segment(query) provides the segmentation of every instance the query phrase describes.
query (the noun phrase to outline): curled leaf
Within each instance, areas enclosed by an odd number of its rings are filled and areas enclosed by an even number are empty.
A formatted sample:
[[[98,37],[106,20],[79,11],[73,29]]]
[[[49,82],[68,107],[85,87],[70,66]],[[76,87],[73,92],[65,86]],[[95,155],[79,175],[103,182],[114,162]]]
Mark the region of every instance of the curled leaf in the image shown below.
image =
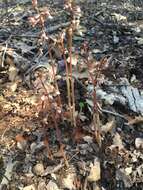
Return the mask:
[[[101,176],[101,174],[100,161],[97,159],[95,159],[94,164],[92,164],[91,168],[90,173],[87,179],[89,179],[87,180],[91,182],[95,182],[99,180],[100,180]]]

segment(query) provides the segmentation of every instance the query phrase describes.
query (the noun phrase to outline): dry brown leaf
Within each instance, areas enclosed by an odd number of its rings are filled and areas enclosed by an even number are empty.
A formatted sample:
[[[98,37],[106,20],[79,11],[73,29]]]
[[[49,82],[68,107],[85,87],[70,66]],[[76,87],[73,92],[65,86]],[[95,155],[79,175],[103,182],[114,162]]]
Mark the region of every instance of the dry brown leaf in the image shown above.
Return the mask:
[[[18,70],[12,63],[9,67],[9,73],[8,71],[9,76],[9,80],[12,82],[13,82],[18,74]]]
[[[60,190],[57,185],[56,183],[55,183],[51,180],[50,180],[46,187],[47,190]]]
[[[35,185],[28,185],[30,186],[26,186],[22,189],[25,190],[36,190],[35,187]]]
[[[13,82],[15,83],[9,83],[9,89],[13,92],[15,92],[17,88],[17,84],[18,86],[17,82]]]
[[[139,117],[135,117],[134,119],[128,119],[128,125],[132,125],[136,124],[143,123],[143,117],[141,116],[137,116]]]
[[[95,159],[94,164],[91,165],[91,169],[88,178],[87,176],[88,181],[92,182],[96,182],[96,181],[100,180],[101,176],[101,174],[100,161],[97,159]]]
[[[65,111],[63,114],[65,120],[66,119],[67,120],[71,118],[70,112],[69,111]]]
[[[71,190],[75,189],[75,187],[74,182],[76,178],[76,174],[73,168],[70,168],[67,175],[65,176],[67,177],[62,178],[62,186],[67,189]]]
[[[43,163],[37,163],[33,168],[33,172],[38,176],[42,176],[44,172],[44,167]]]
[[[108,122],[104,125],[101,127],[101,132],[106,132],[104,133],[111,132],[112,129],[115,128],[116,124],[115,123],[115,119],[113,118],[112,120]]]
[[[19,134],[19,135],[16,136],[15,139],[17,143],[17,147],[21,150],[24,150],[25,149],[27,145],[27,141],[23,136]]]
[[[74,139],[76,142],[80,142],[83,138],[84,136],[85,138],[86,134],[82,128],[76,128],[74,132]]]
[[[23,135],[18,134],[18,136],[17,134],[15,138],[16,142],[20,142],[25,141],[25,137],[24,139]]]

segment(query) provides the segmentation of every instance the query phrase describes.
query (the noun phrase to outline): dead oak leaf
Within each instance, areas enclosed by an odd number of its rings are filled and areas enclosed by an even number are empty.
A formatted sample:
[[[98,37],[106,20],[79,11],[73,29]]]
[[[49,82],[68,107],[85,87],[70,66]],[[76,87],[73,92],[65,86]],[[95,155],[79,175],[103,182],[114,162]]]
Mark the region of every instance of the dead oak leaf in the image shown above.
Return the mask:
[[[128,119],[128,125],[131,125],[143,123],[143,117],[142,116],[138,116],[133,119]]]

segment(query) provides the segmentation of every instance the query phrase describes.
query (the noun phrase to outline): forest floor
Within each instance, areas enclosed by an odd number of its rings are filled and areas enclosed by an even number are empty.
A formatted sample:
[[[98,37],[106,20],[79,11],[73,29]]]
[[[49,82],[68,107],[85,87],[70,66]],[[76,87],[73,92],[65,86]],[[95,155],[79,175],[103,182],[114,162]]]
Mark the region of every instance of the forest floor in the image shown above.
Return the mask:
[[[114,1],[102,0],[98,1],[90,0],[85,1],[78,1],[81,11],[80,26],[78,31],[73,35],[73,43],[72,54],[75,101],[76,117],[76,127],[73,127],[70,121],[67,103],[67,91],[63,56],[56,46],[52,46],[53,50],[53,59],[48,52],[50,45],[46,44],[39,45],[39,38],[40,28],[37,24],[34,28],[29,23],[29,18],[36,14],[30,1],[21,1],[21,3],[11,2],[6,7],[5,3],[0,3],[1,16],[0,17],[0,189],[19,190],[61,190],[65,189],[74,190],[143,190],[143,76],[143,3],[140,1]],[[45,29],[51,39],[56,39],[63,29],[67,27],[70,20],[69,14],[63,8],[63,1],[42,0],[39,6],[41,11],[47,7],[51,15],[52,19],[47,19],[45,23]],[[84,63],[84,57],[82,53],[82,47],[87,43],[91,64],[96,76],[101,71],[96,87],[96,100],[100,106],[97,116],[99,116],[97,125],[100,127],[100,144],[95,136],[96,127],[93,119],[95,114],[93,110],[94,104],[92,97],[94,90],[94,86],[90,79],[89,69]],[[53,61],[56,73],[62,106],[62,119],[57,116],[58,105],[56,102],[57,95],[53,90],[52,73],[52,68]],[[96,67],[104,58],[108,63],[108,67],[100,71],[96,71]],[[51,106],[57,106],[57,108],[50,107],[44,103],[51,97]],[[43,79],[39,78],[38,72],[42,73]],[[42,54],[40,55],[40,49],[42,49]],[[40,83],[42,79],[45,84]]]

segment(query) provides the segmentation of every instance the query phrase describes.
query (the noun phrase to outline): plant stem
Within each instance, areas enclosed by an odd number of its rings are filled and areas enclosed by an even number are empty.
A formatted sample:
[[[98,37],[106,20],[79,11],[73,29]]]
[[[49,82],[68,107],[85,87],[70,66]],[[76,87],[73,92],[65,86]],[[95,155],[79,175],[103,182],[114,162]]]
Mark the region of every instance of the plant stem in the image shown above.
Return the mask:
[[[85,50],[85,59],[88,69],[89,74],[94,88],[93,93],[93,105],[94,103],[93,112],[93,121],[95,132],[95,138],[100,148],[101,146],[101,138],[100,125],[100,121],[98,107],[96,93],[96,89],[98,78],[100,74],[97,70],[95,77],[94,76],[92,72],[90,70],[90,66],[88,58],[88,52],[86,48]],[[99,65],[99,68],[103,67],[101,66],[103,65]]]
[[[70,112],[71,122],[72,120],[72,115],[71,102],[70,87],[70,80],[68,67],[66,58],[65,53],[65,52],[64,48],[65,50],[63,41],[62,39],[61,44],[62,48],[62,52],[63,56],[66,69],[66,76],[67,90],[68,100],[68,104]]]
[[[69,167],[68,161],[66,157],[66,155],[63,148],[64,147],[62,142],[61,139],[60,131],[57,124],[57,120],[55,116],[56,115],[57,117],[57,113],[58,114],[56,110],[54,111],[56,112],[55,114],[52,110],[52,114],[55,127],[56,131],[57,140],[58,140],[60,146],[60,150],[65,162],[66,167]]]
[[[69,36],[68,41],[68,48],[70,60],[70,64],[69,62],[70,66],[69,64],[70,70],[69,68],[70,74],[71,88],[71,92],[72,106],[72,123],[75,128],[76,126],[75,111],[75,103],[74,88],[74,83],[72,75],[72,37],[73,33],[72,28],[71,26],[68,30],[68,38]]]
[[[52,68],[54,83],[55,87],[57,92],[59,92],[58,84],[57,84],[55,71],[54,66],[53,58],[51,52],[52,51],[49,51],[49,55],[52,62]],[[62,118],[63,119],[62,105],[60,94],[56,95],[58,96],[58,105],[59,105],[61,110]]]

